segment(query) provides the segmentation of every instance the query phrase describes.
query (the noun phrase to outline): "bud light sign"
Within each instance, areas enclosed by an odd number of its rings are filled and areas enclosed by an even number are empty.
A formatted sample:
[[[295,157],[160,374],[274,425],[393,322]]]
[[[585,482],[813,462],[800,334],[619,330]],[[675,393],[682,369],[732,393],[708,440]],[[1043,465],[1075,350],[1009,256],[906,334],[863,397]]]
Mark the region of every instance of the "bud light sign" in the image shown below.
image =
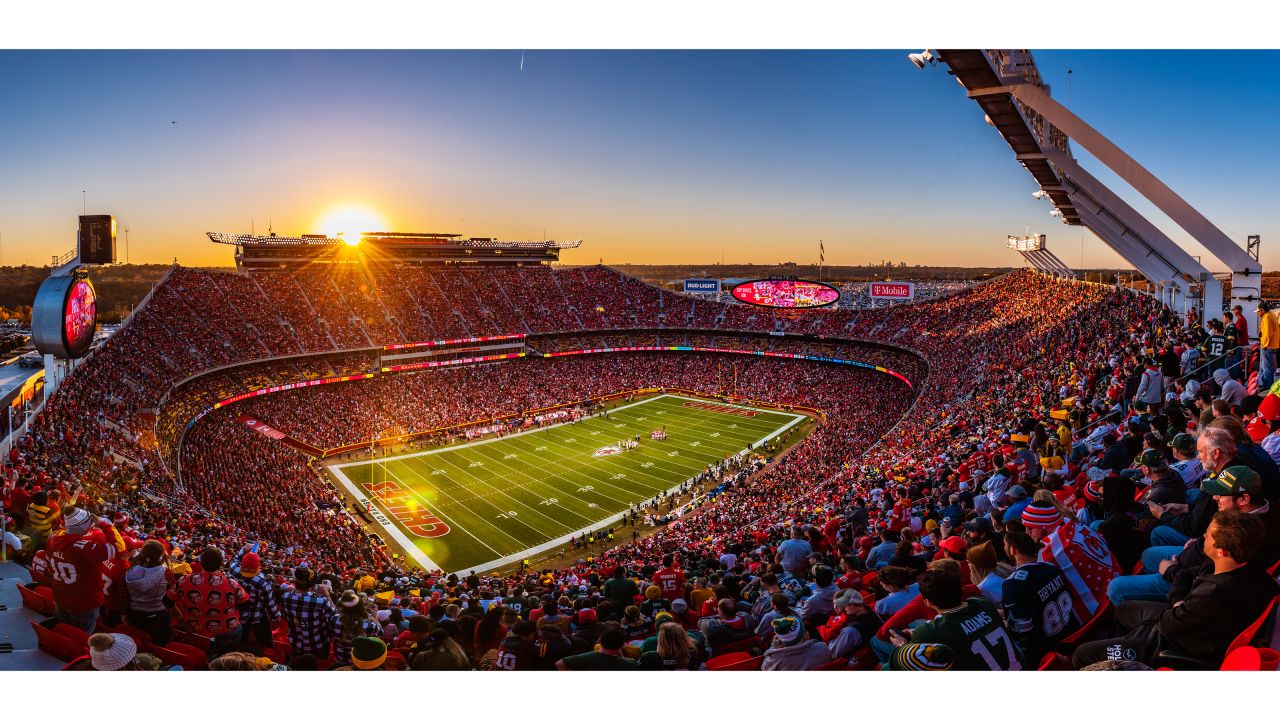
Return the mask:
[[[694,278],[683,280],[683,291],[686,293],[717,293],[721,291],[721,285],[720,280],[708,278]]]
[[[871,282],[870,295],[873,300],[877,299],[906,301],[914,299],[914,283],[906,282]]]

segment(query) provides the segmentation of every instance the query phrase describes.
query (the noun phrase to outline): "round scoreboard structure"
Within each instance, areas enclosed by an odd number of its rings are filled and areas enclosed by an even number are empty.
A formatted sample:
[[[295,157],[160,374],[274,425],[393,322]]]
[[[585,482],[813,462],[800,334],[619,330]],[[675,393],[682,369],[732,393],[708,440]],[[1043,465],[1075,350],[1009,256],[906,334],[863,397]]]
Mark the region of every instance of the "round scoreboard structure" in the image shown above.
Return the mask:
[[[96,327],[96,292],[83,272],[62,276],[50,277],[39,287],[32,310],[32,341],[38,351],[62,359],[71,359],[83,357],[91,347]]]
[[[737,285],[732,290],[733,297],[742,303],[779,309],[809,309],[827,306],[837,303],[840,297],[840,291],[833,286],[825,283],[788,278],[770,278],[745,282]]]

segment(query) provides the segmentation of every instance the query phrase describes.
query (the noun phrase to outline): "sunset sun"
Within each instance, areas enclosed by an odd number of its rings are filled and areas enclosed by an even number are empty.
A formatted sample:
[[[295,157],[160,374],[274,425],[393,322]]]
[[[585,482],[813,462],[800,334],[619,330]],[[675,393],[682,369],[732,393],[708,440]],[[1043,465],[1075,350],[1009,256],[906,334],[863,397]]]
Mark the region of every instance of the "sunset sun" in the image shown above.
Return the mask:
[[[379,215],[367,207],[357,206],[343,206],[329,211],[319,222],[320,231],[331,237],[340,237],[348,246],[357,246],[361,241],[361,233],[384,230],[384,221]]]

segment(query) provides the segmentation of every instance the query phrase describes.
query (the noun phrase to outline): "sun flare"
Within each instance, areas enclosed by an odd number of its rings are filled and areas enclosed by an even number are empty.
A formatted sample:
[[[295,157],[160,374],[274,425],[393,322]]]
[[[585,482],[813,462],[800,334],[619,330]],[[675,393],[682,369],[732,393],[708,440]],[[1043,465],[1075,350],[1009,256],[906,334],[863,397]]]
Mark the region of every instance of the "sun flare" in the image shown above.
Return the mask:
[[[319,222],[320,231],[330,237],[339,237],[349,246],[356,246],[361,243],[361,233],[385,230],[382,218],[374,211],[366,207],[349,205],[330,210]]]

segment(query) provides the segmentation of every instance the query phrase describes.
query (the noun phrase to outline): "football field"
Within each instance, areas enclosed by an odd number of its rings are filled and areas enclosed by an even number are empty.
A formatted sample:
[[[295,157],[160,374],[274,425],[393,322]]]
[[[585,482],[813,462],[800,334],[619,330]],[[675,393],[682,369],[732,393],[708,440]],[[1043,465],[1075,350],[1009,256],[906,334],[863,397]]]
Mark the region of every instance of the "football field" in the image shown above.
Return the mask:
[[[373,513],[392,545],[424,567],[452,572],[489,569],[541,553],[587,530],[613,526],[630,507],[681,485],[713,463],[757,445],[807,421],[807,416],[672,395],[660,395],[609,410],[607,418],[601,416],[500,437],[387,457],[329,465],[337,484]],[[664,428],[669,439],[652,440],[649,433]],[[625,450],[621,444],[639,435],[639,447]]]

